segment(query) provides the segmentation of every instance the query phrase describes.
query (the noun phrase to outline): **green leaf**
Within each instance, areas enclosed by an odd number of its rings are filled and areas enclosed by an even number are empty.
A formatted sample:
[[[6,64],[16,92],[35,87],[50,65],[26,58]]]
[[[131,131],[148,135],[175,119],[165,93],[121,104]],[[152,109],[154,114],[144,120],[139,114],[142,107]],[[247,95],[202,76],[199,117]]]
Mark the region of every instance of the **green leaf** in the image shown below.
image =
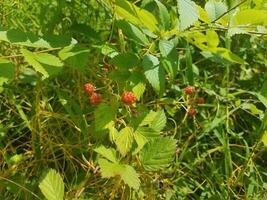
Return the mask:
[[[186,76],[188,81],[190,85],[194,85],[194,75],[193,71],[192,58],[191,53],[189,45],[186,49]]]
[[[148,127],[138,127],[135,132],[135,134],[139,134],[143,136],[148,139],[154,138],[160,136],[160,132],[156,130],[152,129],[154,128]]]
[[[263,142],[264,146],[266,146],[267,148],[267,131],[265,131],[262,137],[261,141]]]
[[[63,200],[64,194],[64,183],[61,177],[55,170],[51,169],[50,169],[43,180],[40,182],[39,187],[43,194],[46,198],[48,200]]]
[[[98,161],[101,171],[102,177],[104,178],[108,178],[117,176],[121,176],[120,177],[124,182],[126,184],[130,187],[136,190],[138,190],[140,186],[140,183],[139,176],[136,172],[134,168],[128,165],[124,165],[116,163],[112,163],[104,159],[99,159],[99,161]]]
[[[113,105],[112,106],[104,103],[101,103],[96,109],[94,113],[95,113],[95,127],[96,131],[99,131],[104,130],[110,128],[108,127],[109,123],[110,123],[115,120],[115,116],[117,111],[117,106]]]
[[[133,167],[128,165],[124,165],[125,169],[121,175],[122,180],[130,187],[136,190],[138,190],[140,186],[140,181],[139,176]]]
[[[58,53],[59,56],[64,62],[73,67],[80,70],[84,70],[86,69],[86,65],[88,61],[89,49],[81,47],[73,46],[69,46],[64,48]]]
[[[116,163],[117,162],[116,153],[115,149],[111,148],[106,148],[106,147],[102,145],[98,147],[93,150],[105,158],[109,160],[114,163]]]
[[[112,58],[111,63],[112,64],[113,64],[121,68],[125,68],[127,69],[132,68],[138,65],[139,63],[139,59],[135,54],[131,53],[122,53],[120,54],[119,54]]]
[[[180,28],[182,31],[194,24],[198,19],[199,15],[198,10],[196,5],[193,1],[189,0],[178,0],[178,4],[179,8],[178,10],[180,17]]]
[[[155,171],[163,169],[169,166],[173,160],[176,148],[176,140],[166,137],[164,138],[158,138],[146,144],[144,148],[142,150],[140,156],[142,163],[144,167],[147,171]]]
[[[121,154],[122,156],[126,156],[126,155],[131,149],[133,141],[133,132],[132,128],[128,127],[124,127],[119,133],[115,140],[115,141],[117,148]]]
[[[147,79],[152,86],[153,88],[159,96],[162,96],[163,93],[165,88],[165,74],[163,69],[159,64],[158,58],[152,55],[146,55],[143,60],[143,66],[145,71],[145,75]]]
[[[63,35],[58,36],[54,35],[41,37],[34,35],[31,33],[26,33],[18,29],[9,29],[11,30],[4,31],[0,31],[0,39],[1,41],[5,41],[13,44],[31,47],[40,48],[47,48],[64,47],[72,44],[76,44],[78,42],[77,41],[71,38],[62,36]],[[57,41],[61,41],[60,43]],[[50,39],[53,38],[53,40]]]
[[[158,111],[153,121],[151,122],[150,127],[155,130],[157,131],[161,131],[166,125],[167,120],[165,115],[164,110],[160,110],[162,111]]]
[[[56,56],[46,53],[34,53],[29,51],[25,49],[21,49],[21,52],[25,59],[37,72],[41,73],[44,77],[44,78],[48,78],[50,76],[58,73],[61,69],[63,65],[63,64]]]
[[[211,20],[215,20],[216,19],[224,13],[227,12],[227,7],[223,2],[214,0],[209,0],[205,5],[205,9],[208,14],[208,15]]]
[[[167,9],[164,4],[163,5],[160,1],[156,0],[155,1],[159,9],[159,13],[160,25],[164,28],[162,29],[167,30],[170,26],[170,22],[171,22],[169,13]]]
[[[154,16],[154,15],[146,10],[140,8],[129,2],[125,0],[115,0],[115,11],[116,15],[123,18],[136,25],[141,25],[149,29],[150,31],[155,32],[158,30],[157,24],[159,24]]]
[[[146,86],[145,82],[145,78],[143,74],[139,73],[132,73],[132,74],[129,78],[131,90],[132,90],[138,100],[140,100],[141,97],[145,91],[145,86]]]
[[[246,10],[239,11],[233,18],[233,22],[234,21],[236,25],[250,25],[257,24],[267,26],[267,15],[266,11],[262,10],[250,9]]]
[[[125,34],[126,35],[131,39],[141,44],[147,45],[149,42],[146,36],[139,28],[134,25],[130,23],[125,21],[126,20],[120,20],[117,22],[117,26],[122,29]]]
[[[15,72],[15,67],[12,63],[7,60],[4,59],[0,59],[0,86],[4,85],[2,84],[8,82],[9,80],[14,78]]]
[[[134,139],[137,144],[137,148],[134,150],[133,155],[137,154],[144,146],[148,141],[146,137],[141,134],[137,131],[135,131],[134,135]]]
[[[213,53],[217,54],[225,59],[235,63],[242,64],[246,64],[246,62],[241,58],[235,54],[233,53],[229,50],[225,48],[219,47],[215,48],[210,48],[209,51],[211,51]]]
[[[174,45],[171,41],[165,40],[160,40],[159,42],[159,46],[160,52],[163,57],[169,57],[167,56],[171,53],[175,46]]]
[[[124,171],[124,166],[118,163],[112,163],[108,161],[105,159],[99,159],[98,162],[101,170],[101,174],[103,178],[107,178],[114,177],[121,174],[122,171]]]

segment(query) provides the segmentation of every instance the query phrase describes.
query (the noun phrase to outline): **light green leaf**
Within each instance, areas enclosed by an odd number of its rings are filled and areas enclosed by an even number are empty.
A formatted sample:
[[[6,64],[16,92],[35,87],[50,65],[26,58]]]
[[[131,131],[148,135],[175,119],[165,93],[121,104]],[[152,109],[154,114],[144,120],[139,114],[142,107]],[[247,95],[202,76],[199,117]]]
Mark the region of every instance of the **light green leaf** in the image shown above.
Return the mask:
[[[153,88],[160,97],[163,94],[165,86],[165,73],[163,68],[159,66],[159,63],[158,58],[152,55],[146,55],[144,58],[143,62],[143,66],[145,71],[145,75],[147,79]]]
[[[167,9],[164,4],[162,4],[159,0],[155,0],[156,3],[159,9],[159,11],[160,25],[165,29],[163,30],[167,30],[170,26],[170,22],[171,22],[169,13]]]
[[[145,78],[143,74],[139,73],[131,73],[133,74],[129,77],[128,81],[129,79],[131,89],[135,95],[138,100],[140,100],[141,97],[145,91],[145,86],[146,86],[145,82]]]
[[[152,129],[154,128],[148,127],[138,127],[135,132],[135,134],[139,134],[143,136],[148,139],[154,138],[160,136],[160,132],[156,130]]]
[[[208,38],[207,42],[207,46],[212,47],[217,47],[219,44],[219,37],[217,33],[213,30],[207,30],[206,33],[206,37]]]
[[[165,115],[164,110],[160,110],[162,111],[158,111],[153,121],[151,122],[150,127],[156,131],[161,131],[166,125],[167,120]]]
[[[56,56],[46,53],[34,53],[29,51],[25,49],[21,49],[21,52],[25,59],[37,72],[41,73],[44,77],[44,78],[48,78],[50,76],[58,73],[61,69],[63,65],[63,64]]]
[[[137,131],[135,131],[134,135],[134,139],[137,144],[137,148],[134,150],[133,155],[137,154],[143,147],[148,141],[146,137],[141,134]]]
[[[154,15],[146,10],[140,8],[129,2],[125,0],[115,0],[115,12],[117,16],[123,18],[136,25],[141,25],[149,29],[150,31],[155,32],[158,30],[157,24],[159,24],[154,16]]]
[[[262,137],[262,141],[265,147],[266,146],[267,148],[267,131],[265,131]]]
[[[179,8],[178,10],[180,17],[180,28],[182,31],[194,24],[198,19],[199,15],[197,7],[194,1],[188,0],[178,0],[178,4]]]
[[[235,54],[233,53],[229,50],[225,48],[219,47],[215,48],[213,48],[207,49],[211,52],[217,54],[227,60],[232,62],[242,64],[246,64],[246,62],[241,58]]]
[[[101,170],[101,174],[103,178],[107,178],[114,177],[121,174],[124,170],[124,166],[118,163],[112,163],[108,161],[105,159],[99,159],[98,162]]]
[[[0,59],[0,86],[4,85],[2,84],[8,82],[11,78],[12,80],[15,74],[15,68],[13,64],[7,60],[3,59]]]
[[[176,148],[176,140],[166,137],[164,138],[158,138],[146,144],[144,148],[142,150],[140,155],[142,163],[145,169],[149,171],[155,171],[163,169],[169,166],[172,161],[173,161]]]
[[[136,190],[138,190],[140,186],[140,181],[139,176],[133,167],[128,165],[124,165],[125,169],[121,175],[122,180],[130,187]]]
[[[205,5],[205,9],[208,14],[208,15],[211,20],[215,20],[216,19],[224,13],[227,12],[227,7],[223,2],[214,0],[209,0]]]
[[[99,159],[98,163],[99,163],[101,171],[101,173],[103,178],[109,178],[111,177],[120,176],[120,177],[124,182],[126,184],[130,187],[136,190],[138,190],[140,186],[140,183],[139,176],[134,169],[134,168],[128,165],[124,165],[116,163],[112,163],[104,159]]]
[[[262,10],[250,9],[246,10],[243,10],[238,12],[233,18],[234,21],[236,25],[242,25],[257,24],[267,26],[267,15],[266,11]]]
[[[119,133],[115,140],[115,141],[117,148],[121,154],[122,156],[126,156],[126,155],[131,149],[133,141],[133,132],[132,128],[128,127],[124,127]]]
[[[110,123],[115,120],[116,110],[117,112],[117,106],[113,106],[103,103],[96,108],[95,112],[95,127],[96,131],[99,131],[104,130],[109,128],[109,123]]]
[[[174,45],[171,41],[164,40],[160,40],[159,45],[160,52],[163,57],[166,57],[171,53],[175,46]]]
[[[114,163],[116,163],[117,162],[116,153],[115,149],[111,148],[106,148],[106,147],[102,145],[98,147],[93,150],[105,158],[109,160]]]
[[[40,182],[39,187],[43,194],[46,198],[48,200],[63,200],[64,194],[64,183],[61,177],[55,170],[51,169],[50,169],[48,173],[46,175],[44,179]]]
[[[122,53],[120,54],[119,54],[112,58],[111,63],[112,64],[113,64],[121,68],[123,68],[127,69],[132,68],[138,65],[139,61],[139,59],[135,54],[131,53]]]

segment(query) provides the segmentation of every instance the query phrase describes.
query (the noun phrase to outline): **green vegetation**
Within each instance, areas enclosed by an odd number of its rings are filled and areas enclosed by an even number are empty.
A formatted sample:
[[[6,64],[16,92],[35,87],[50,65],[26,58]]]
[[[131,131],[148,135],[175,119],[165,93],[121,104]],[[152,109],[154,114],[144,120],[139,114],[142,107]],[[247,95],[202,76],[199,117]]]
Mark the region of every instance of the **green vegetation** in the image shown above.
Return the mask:
[[[55,200],[87,200],[91,199],[138,200],[185,200],[189,199],[212,200],[240,199],[255,200],[267,198],[267,114],[266,110],[267,104],[267,0],[194,1],[190,0],[139,0],[135,1],[119,0],[45,0],[41,1],[25,0],[1,0],[0,6],[0,199],[9,200],[36,200],[40,199]]]

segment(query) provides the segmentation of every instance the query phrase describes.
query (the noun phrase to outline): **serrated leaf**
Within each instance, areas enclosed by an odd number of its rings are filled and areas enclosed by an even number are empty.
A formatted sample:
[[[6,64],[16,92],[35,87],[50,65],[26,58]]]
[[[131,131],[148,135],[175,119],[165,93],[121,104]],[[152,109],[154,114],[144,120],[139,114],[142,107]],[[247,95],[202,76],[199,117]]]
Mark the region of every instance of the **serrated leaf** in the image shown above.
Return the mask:
[[[115,140],[115,145],[116,143],[117,148],[121,154],[122,156],[126,156],[126,155],[130,150],[132,146],[133,140],[133,132],[132,128],[128,127],[124,127],[119,133]]]
[[[140,186],[140,181],[139,176],[133,167],[128,165],[124,165],[125,167],[125,169],[121,175],[122,180],[130,187],[136,190],[138,190]]]
[[[143,147],[148,141],[146,137],[141,134],[137,131],[135,131],[134,135],[134,139],[137,144],[137,148],[134,150],[133,155],[137,154]]]
[[[128,81],[129,80],[131,89],[135,95],[138,101],[141,97],[145,91],[145,86],[146,86],[145,82],[145,78],[143,74],[137,73],[131,73],[133,74],[129,77]]]
[[[29,51],[25,49],[21,49],[21,52],[25,59],[37,72],[41,73],[44,77],[44,78],[48,78],[48,77],[57,73],[60,71],[63,65],[63,64],[56,56],[46,53],[34,53]]]
[[[158,138],[153,140],[146,144],[144,148],[141,151],[140,156],[142,163],[144,167],[147,171],[154,171],[161,170],[169,166],[173,160],[176,148],[176,140],[166,137],[164,138]]]
[[[158,23],[156,19],[153,14],[146,10],[142,9],[131,3],[125,0],[115,0],[115,11],[116,15],[123,18],[136,25],[141,25],[147,28],[151,31],[153,32],[157,31],[158,27],[157,26]]]
[[[159,13],[160,25],[164,28],[162,29],[167,30],[170,26],[170,22],[171,22],[169,13],[167,9],[164,4],[157,0],[155,0],[156,3],[159,9]]]
[[[160,136],[160,132],[156,130],[152,129],[154,128],[148,127],[138,127],[135,132],[135,134],[139,134],[143,136],[148,139],[153,138]]]
[[[163,57],[166,57],[171,53],[174,48],[174,44],[170,41],[164,40],[160,40],[159,45],[160,52]]]
[[[220,16],[226,12],[227,12],[227,7],[223,2],[214,0],[209,0],[205,5],[205,9],[208,14],[208,15],[211,20],[215,20],[216,19]]]
[[[139,126],[143,126],[151,124],[152,122],[155,118],[157,114],[158,113],[154,111],[150,111],[145,117],[142,121]]]
[[[50,169],[48,173],[46,175],[44,179],[40,182],[39,187],[43,194],[46,198],[48,200],[63,200],[64,194],[64,183],[61,177],[55,170],[51,169]]]
[[[0,86],[7,82],[14,77],[15,73],[15,67],[12,63],[7,60],[3,59],[0,59]]]
[[[146,55],[143,60],[143,66],[145,71],[145,75],[148,81],[159,96],[160,96],[163,94],[165,86],[165,74],[164,70],[159,64],[158,58],[152,55]]]
[[[112,163],[108,161],[105,159],[99,159],[98,162],[101,170],[101,174],[103,178],[107,178],[114,177],[121,174],[122,171],[124,171],[124,166],[118,163]]]
[[[182,31],[194,24],[198,19],[199,15],[198,10],[196,5],[193,1],[189,0],[178,0],[178,6],[179,6],[178,10],[180,17],[180,28]]]
[[[150,127],[155,130],[157,131],[161,131],[166,125],[167,120],[165,114],[163,110],[159,111],[158,111],[153,121],[151,122]]]
[[[107,129],[110,122],[114,121],[117,109],[117,106],[113,105],[112,106],[104,103],[101,103],[96,109],[94,113],[95,113],[95,127],[96,131],[99,131]]]
[[[98,147],[93,150],[105,158],[109,160],[114,163],[116,163],[117,162],[116,153],[115,149],[111,148],[106,148],[106,147],[102,145]]]
[[[135,54],[131,53],[123,53],[119,54],[112,58],[111,63],[112,64],[113,64],[121,68],[125,68],[127,69],[137,66],[139,62],[139,59]]]
[[[116,163],[112,163],[104,159],[99,159],[98,164],[99,162],[102,177],[107,178],[118,176],[120,176],[120,177],[124,182],[126,184],[130,187],[136,190],[138,190],[140,186],[140,183],[139,176],[134,169],[134,168],[128,165],[124,165]]]

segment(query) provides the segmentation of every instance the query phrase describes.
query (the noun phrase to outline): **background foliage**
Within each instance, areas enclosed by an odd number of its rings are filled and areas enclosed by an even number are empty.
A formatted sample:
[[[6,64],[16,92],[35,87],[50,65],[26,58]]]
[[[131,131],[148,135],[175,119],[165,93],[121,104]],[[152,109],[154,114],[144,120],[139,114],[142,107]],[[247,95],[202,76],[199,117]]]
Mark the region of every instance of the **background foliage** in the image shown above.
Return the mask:
[[[42,1],[22,0],[1,0],[0,6],[0,199],[46,199],[50,200],[71,199],[221,199],[262,199],[266,197],[267,181],[266,160],[267,132],[267,92],[266,51],[267,0],[192,1],[188,0],[139,0],[135,1],[117,0],[46,0]],[[102,102],[98,105],[91,105],[83,89],[83,85],[88,82],[94,84],[98,93],[102,95]],[[123,104],[120,96],[125,91],[133,91],[137,99],[136,104],[129,106]],[[189,94],[183,89],[190,85],[195,87],[195,92]]]

